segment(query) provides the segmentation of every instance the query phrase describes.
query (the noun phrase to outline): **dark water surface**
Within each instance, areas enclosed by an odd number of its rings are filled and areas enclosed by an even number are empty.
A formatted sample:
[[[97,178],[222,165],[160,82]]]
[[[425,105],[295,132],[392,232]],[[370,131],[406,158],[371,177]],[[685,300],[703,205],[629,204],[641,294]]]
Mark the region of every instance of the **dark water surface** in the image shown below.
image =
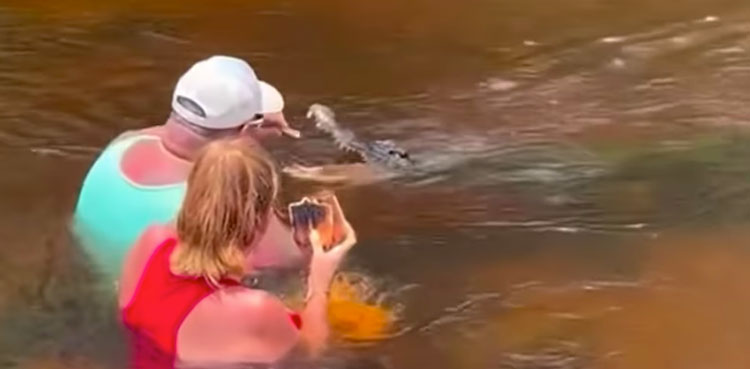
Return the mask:
[[[262,77],[277,85],[287,96],[289,117],[311,137],[301,142],[278,141],[270,145],[281,159],[321,163],[331,159],[335,151],[302,117],[311,102],[327,102],[354,129],[366,137],[390,137],[411,149],[422,164],[419,175],[389,182],[340,190],[342,201],[361,237],[349,267],[375,276],[402,307],[397,336],[359,348],[338,344],[323,366],[339,368],[576,368],[637,369],[750,368],[750,229],[750,133],[750,4],[740,0],[539,0],[289,1],[5,0],[0,3],[0,228],[4,240],[0,254],[0,366],[23,368],[121,368],[125,350],[114,317],[91,272],[65,228],[84,173],[100,148],[120,131],[161,123],[167,116],[171,90],[178,76],[195,60],[217,52],[249,59]]]

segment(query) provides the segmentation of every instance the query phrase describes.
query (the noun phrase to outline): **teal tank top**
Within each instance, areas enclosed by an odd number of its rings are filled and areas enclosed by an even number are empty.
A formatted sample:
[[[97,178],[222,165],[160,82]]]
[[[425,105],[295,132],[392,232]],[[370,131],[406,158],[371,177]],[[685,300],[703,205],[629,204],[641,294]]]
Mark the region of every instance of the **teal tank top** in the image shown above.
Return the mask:
[[[157,136],[145,135],[136,135],[116,140],[103,150],[90,169],[83,182],[73,217],[73,233],[98,272],[113,280],[119,276],[124,257],[130,248],[147,226],[156,223],[167,223],[175,218],[182,202],[185,193],[186,183],[182,182],[164,186],[143,186],[131,182],[121,171],[121,159],[126,150],[140,140],[159,140]]]

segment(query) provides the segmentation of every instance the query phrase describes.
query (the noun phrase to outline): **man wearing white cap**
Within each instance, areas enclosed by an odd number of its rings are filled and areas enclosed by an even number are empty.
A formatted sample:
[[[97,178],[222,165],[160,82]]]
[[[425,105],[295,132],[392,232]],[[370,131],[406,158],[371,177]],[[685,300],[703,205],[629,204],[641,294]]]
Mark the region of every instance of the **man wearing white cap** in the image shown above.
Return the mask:
[[[95,161],[83,182],[73,220],[74,233],[97,268],[106,276],[113,277],[118,275],[123,258],[130,246],[147,226],[156,223],[168,223],[175,217],[184,196],[187,176],[196,153],[207,143],[214,139],[242,135],[246,135],[258,139],[283,134],[298,138],[299,132],[289,127],[283,115],[284,99],[273,86],[258,79],[253,69],[243,60],[226,56],[214,56],[194,64],[178,81],[172,99],[172,113],[165,124],[140,130],[123,133],[112,141]],[[266,256],[258,259],[258,264],[275,264],[298,261],[301,256],[297,247],[293,245],[285,227],[276,219],[269,227],[268,235],[278,247],[266,251]]]

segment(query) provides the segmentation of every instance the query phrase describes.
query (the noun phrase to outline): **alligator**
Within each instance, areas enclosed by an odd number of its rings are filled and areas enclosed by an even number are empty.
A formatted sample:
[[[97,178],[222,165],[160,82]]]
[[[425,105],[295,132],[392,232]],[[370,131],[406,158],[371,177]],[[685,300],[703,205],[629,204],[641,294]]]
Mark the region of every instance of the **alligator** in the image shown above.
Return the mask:
[[[399,146],[392,140],[381,140],[365,141],[358,138],[353,131],[343,127],[336,121],[335,114],[332,109],[324,105],[316,103],[310,106],[306,116],[314,121],[316,129],[330,135],[337,147],[354,160],[344,163],[312,167],[297,165],[285,168],[285,172],[295,177],[326,182],[368,182],[378,178],[388,177],[405,172],[414,167],[415,163],[408,151]]]

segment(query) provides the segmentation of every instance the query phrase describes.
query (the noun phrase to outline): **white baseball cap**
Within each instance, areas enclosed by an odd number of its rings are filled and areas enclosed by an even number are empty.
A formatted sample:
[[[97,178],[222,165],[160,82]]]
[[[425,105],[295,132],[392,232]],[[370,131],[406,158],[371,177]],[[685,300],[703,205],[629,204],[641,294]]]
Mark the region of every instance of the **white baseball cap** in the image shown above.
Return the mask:
[[[259,118],[259,114],[277,112],[283,110],[284,100],[279,91],[268,83],[259,80],[251,66],[242,59],[226,56],[213,56],[196,63],[180,77],[173,94],[172,103],[173,110],[190,123],[209,129],[223,129],[237,127],[249,121]]]

